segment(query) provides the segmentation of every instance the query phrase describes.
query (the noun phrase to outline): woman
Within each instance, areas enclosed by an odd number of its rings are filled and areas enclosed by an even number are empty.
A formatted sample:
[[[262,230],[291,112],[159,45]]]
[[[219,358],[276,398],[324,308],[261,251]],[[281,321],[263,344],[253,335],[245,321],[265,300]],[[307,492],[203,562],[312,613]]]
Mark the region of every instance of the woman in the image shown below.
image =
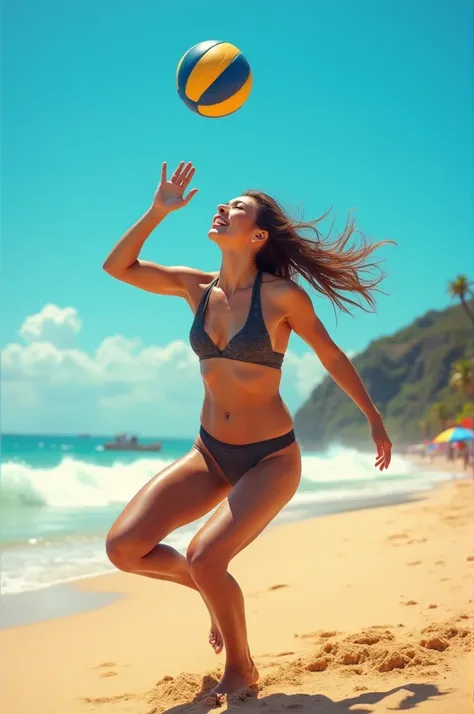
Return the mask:
[[[298,273],[342,310],[357,304],[354,295],[374,308],[372,293],[382,278],[361,278],[361,272],[376,266],[368,260],[376,246],[364,242],[360,248],[347,245],[355,226],[349,222],[340,238],[324,244],[316,228],[317,241],[304,238],[297,232],[315,225],[291,221],[274,200],[262,193],[250,191],[218,207],[208,234],[222,252],[221,270],[215,272],[183,267],[167,267],[138,259],[145,240],[170,212],[186,206],[197,191],[193,189],[184,197],[196,169],[182,161],[168,181],[166,163],[151,208],[120,240],[104,263],[104,270],[114,277],[149,292],[185,298],[194,314],[189,341],[199,360],[205,390],[200,432],[190,452],[150,480],[134,497],[112,527],[107,538],[107,552],[112,563],[121,570],[178,583],[199,591],[211,615],[210,643],[218,653],[225,645],[226,661],[223,677],[212,691],[219,702],[224,694],[256,683],[259,676],[249,651],[242,591],[227,569],[232,558],[259,535],[294,495],[300,481],[301,460],[289,412],[279,394],[281,367],[292,329],[313,349],[332,377],[366,415],[377,450],[375,466],[382,470],[389,466],[392,447],[381,418],[350,361],[332,341],[315,313],[309,295],[292,280]],[[219,506],[191,541],[186,558],[161,541],[172,531],[203,516]]]

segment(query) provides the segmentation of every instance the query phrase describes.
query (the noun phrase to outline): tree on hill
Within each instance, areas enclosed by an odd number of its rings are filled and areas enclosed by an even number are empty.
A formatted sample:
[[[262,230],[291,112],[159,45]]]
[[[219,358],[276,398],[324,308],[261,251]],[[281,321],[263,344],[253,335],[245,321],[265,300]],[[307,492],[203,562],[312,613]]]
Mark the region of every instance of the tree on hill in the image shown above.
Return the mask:
[[[449,282],[448,287],[448,291],[452,297],[459,299],[464,309],[468,315],[474,326],[474,314],[469,305],[468,301],[473,295],[473,283],[469,281],[468,277],[460,273],[454,280]]]
[[[445,402],[440,401],[433,404],[431,408],[431,414],[433,415],[435,422],[435,426],[441,431],[445,430],[448,426],[448,421],[450,417],[450,412],[448,407]]]
[[[474,394],[474,359],[464,359],[456,362],[452,366],[452,372],[450,382],[451,386],[461,390],[467,396]]]

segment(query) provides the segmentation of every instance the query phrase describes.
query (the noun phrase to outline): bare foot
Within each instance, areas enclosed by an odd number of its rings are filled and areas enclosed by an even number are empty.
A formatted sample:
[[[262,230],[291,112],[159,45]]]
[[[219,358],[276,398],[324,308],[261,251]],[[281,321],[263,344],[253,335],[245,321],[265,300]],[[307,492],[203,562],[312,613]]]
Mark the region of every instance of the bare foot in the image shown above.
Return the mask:
[[[251,659],[249,666],[244,670],[239,671],[230,669],[226,669],[220,681],[209,693],[209,695],[215,697],[217,705],[223,703],[225,695],[233,693],[245,687],[250,687],[256,684],[259,678],[258,670]]]
[[[216,624],[211,619],[211,627],[209,633],[209,642],[211,646],[214,650],[217,655],[222,651],[223,647],[223,639],[221,634]]]

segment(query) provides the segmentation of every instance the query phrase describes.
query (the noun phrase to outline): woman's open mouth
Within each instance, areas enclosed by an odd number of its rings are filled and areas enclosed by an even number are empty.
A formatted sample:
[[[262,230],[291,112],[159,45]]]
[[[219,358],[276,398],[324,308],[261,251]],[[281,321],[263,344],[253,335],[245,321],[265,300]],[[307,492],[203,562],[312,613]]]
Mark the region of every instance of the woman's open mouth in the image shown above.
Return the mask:
[[[215,215],[213,219],[211,227],[215,228],[220,227],[224,227],[229,225],[228,221],[225,220],[222,216],[218,215]]]

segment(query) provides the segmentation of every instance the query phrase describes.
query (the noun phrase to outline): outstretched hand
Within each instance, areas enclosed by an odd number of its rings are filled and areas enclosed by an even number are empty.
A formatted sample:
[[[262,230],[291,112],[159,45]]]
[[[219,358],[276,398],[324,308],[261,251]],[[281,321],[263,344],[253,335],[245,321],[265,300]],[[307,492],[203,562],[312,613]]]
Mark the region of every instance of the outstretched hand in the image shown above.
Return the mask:
[[[177,210],[187,205],[192,198],[197,192],[195,188],[190,190],[185,198],[184,193],[188,187],[195,173],[195,169],[191,162],[181,162],[172,175],[170,180],[167,179],[167,164],[165,161],[162,166],[161,180],[154,197],[153,206],[168,211],[172,211]]]
[[[392,444],[389,438],[383,422],[382,417],[381,417],[371,424],[371,436],[376,446],[377,452],[375,463],[375,467],[382,471],[388,469],[391,459],[391,454]]]

